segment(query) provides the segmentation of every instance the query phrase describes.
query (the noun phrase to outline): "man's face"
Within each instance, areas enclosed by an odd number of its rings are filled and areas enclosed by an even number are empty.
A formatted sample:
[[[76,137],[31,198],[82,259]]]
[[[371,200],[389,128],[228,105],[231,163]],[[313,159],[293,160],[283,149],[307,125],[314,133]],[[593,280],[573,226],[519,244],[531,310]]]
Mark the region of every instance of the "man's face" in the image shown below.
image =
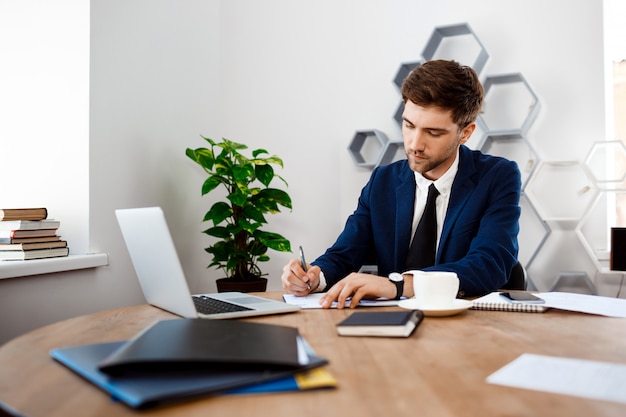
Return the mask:
[[[467,141],[476,127],[474,122],[459,131],[459,126],[452,121],[452,112],[448,110],[443,110],[437,107],[421,107],[407,99],[403,115],[402,131],[405,151],[411,169],[420,173],[425,177],[434,180],[438,179],[453,163],[459,146]]]

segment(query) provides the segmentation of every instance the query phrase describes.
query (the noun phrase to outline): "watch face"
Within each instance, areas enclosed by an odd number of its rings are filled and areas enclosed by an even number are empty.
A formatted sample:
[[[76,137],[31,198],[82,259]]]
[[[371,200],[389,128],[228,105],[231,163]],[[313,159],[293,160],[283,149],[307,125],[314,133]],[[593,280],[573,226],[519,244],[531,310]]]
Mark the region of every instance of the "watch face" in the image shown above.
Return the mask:
[[[392,272],[394,273],[389,274],[389,279],[394,282],[403,281],[404,279],[402,274],[396,272]]]

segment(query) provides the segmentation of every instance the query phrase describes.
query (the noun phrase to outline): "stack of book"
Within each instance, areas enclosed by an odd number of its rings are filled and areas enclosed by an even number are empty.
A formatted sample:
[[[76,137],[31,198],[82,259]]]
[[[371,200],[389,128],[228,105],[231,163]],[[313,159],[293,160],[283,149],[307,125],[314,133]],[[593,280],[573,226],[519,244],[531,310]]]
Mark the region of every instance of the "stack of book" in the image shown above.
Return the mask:
[[[25,260],[66,256],[70,253],[66,241],[56,234],[61,221],[47,218],[48,213],[46,208],[16,208],[14,209],[0,209],[0,260]]]

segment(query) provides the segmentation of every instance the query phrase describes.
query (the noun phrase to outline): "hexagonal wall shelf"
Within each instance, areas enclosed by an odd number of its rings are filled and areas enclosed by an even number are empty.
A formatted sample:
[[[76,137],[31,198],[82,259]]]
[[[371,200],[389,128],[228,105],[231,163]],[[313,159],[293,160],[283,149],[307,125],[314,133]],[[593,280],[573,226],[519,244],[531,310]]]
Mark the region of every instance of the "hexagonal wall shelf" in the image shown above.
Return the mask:
[[[385,165],[402,159],[406,159],[406,154],[404,150],[403,140],[398,141],[392,141],[388,142],[382,152],[382,156],[378,164],[379,165]]]
[[[526,184],[539,162],[539,158],[529,143],[524,137],[521,132],[507,134],[487,133],[480,147],[483,152],[503,157],[516,162],[521,172],[522,180],[522,189],[524,189]]]
[[[563,272],[571,271],[584,272],[590,277],[594,277],[597,270],[595,261],[582,246],[580,240],[576,238],[574,231],[556,227],[551,227],[551,231],[541,248],[537,253],[532,263],[527,269],[529,276],[531,276],[535,287],[540,291],[548,291],[554,284]]]
[[[489,55],[483,45],[467,23],[448,26],[436,27],[421,55],[426,61],[434,59],[452,59],[470,66],[480,75],[489,57]]]
[[[404,80],[410,73],[413,69],[423,64],[423,61],[418,61],[414,62],[408,63],[403,63],[400,67],[394,79],[394,83],[400,91]],[[402,126],[402,115],[404,108],[404,103],[405,102],[401,101],[394,114],[394,119],[398,125],[398,126]]]
[[[547,223],[543,221],[534,207],[526,195],[523,192],[520,199],[521,214],[520,219],[520,230],[518,236],[519,249],[518,260],[527,268],[531,265],[536,255],[543,245],[551,231]]]
[[[517,73],[487,77],[484,82],[485,96],[483,107],[483,112],[478,119],[478,123],[482,124],[485,131],[519,131],[526,133],[536,118],[540,108],[537,96],[521,74]]]
[[[525,188],[525,192],[544,220],[567,222],[579,222],[597,196],[598,192],[584,166],[577,161],[563,161],[561,162],[541,162]]]
[[[626,147],[622,141],[606,141],[604,142],[595,142],[586,158],[585,162],[596,182],[600,186],[607,185],[603,183],[622,183],[626,178],[626,171],[624,161],[626,161]]]
[[[606,226],[607,198],[607,194],[601,193],[593,203],[590,208],[575,228],[575,231],[583,246],[595,263],[598,270],[602,267],[599,260],[603,253],[608,254],[610,249],[609,238],[609,230]]]
[[[597,291],[594,285],[585,271],[561,271],[549,290],[550,292],[554,291],[571,292],[593,295],[597,295]]]
[[[401,101],[394,114],[394,119],[398,125],[399,126],[401,127],[402,125],[402,117],[404,109],[404,102]]]
[[[357,166],[373,168],[379,164],[389,140],[387,136],[382,132],[373,128],[372,130],[364,130],[356,132],[348,148],[351,155]]]
[[[404,80],[410,73],[413,69],[423,64],[423,61],[419,61],[415,62],[407,63],[402,63],[394,79],[394,83],[400,90]]]

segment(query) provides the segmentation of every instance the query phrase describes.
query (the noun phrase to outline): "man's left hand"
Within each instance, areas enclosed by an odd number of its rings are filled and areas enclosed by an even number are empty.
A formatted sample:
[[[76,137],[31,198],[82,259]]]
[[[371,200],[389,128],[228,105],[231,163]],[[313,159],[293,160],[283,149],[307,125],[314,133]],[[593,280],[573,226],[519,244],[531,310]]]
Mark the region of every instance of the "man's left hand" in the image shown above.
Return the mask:
[[[349,308],[353,309],[358,305],[361,299],[373,299],[382,297],[393,299],[396,294],[396,286],[387,278],[364,273],[353,273],[342,279],[330,288],[324,296],[320,299],[320,303],[323,308],[330,308],[333,302],[337,301],[337,308],[342,309],[346,304],[346,300],[351,297]]]

